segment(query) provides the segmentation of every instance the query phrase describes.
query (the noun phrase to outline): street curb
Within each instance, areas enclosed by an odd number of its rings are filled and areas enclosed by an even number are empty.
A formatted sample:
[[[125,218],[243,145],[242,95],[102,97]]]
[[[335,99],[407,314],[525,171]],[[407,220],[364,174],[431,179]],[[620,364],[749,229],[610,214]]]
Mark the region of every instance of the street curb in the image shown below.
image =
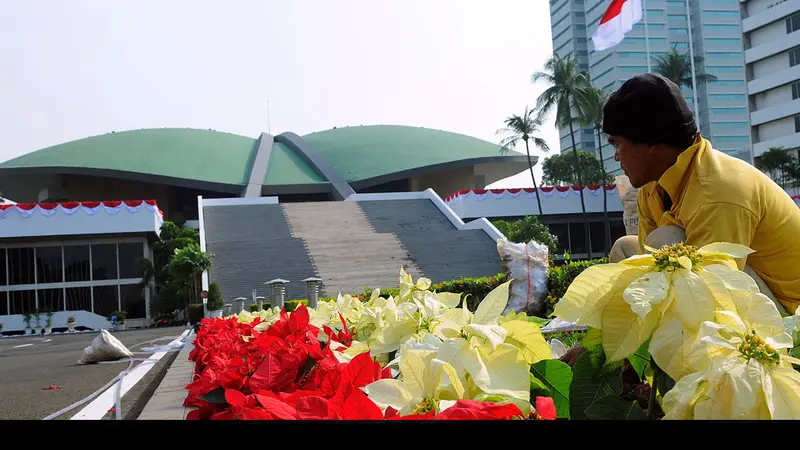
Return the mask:
[[[191,408],[182,406],[188,393],[184,387],[192,381],[194,369],[194,363],[188,359],[191,351],[196,334],[192,334],[169,367],[162,380],[136,420],[184,420]]]

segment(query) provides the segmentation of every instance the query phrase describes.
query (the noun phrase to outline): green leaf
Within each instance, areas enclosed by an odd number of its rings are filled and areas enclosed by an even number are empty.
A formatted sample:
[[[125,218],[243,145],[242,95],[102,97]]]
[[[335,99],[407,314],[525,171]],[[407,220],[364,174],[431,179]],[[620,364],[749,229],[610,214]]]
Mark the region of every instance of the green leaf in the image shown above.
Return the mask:
[[[794,347],[790,352],[790,355],[796,358],[800,358],[800,346],[796,346],[798,347]]]
[[[617,396],[606,396],[596,402],[586,410],[586,415],[588,419],[593,420],[646,420],[647,418],[644,411],[637,405],[636,401],[629,402]]]
[[[570,418],[570,385],[572,381],[573,375],[572,371],[566,363],[556,360],[549,359],[540,361],[531,366],[531,373],[548,388],[552,396],[556,409],[558,418]]]
[[[540,396],[545,397],[549,397],[552,395],[548,387],[531,373],[530,376],[530,384],[531,400],[536,399],[534,398]]]
[[[529,322],[533,322],[543,327],[553,319],[546,318],[542,318],[535,316],[530,316],[527,318]]]
[[[627,358],[638,375],[640,382],[643,378],[646,365],[650,363],[649,344],[650,340],[648,339],[636,352]]]
[[[209,392],[200,398],[210,403],[219,404],[227,404],[227,401],[225,397],[225,390],[223,387],[219,387]]]
[[[602,330],[594,328],[588,328],[587,332],[582,341],[581,345],[587,349],[602,348]]]
[[[580,356],[575,363],[573,369],[573,378],[570,387],[570,411],[572,420],[579,420],[587,418],[586,412],[594,403],[607,396],[621,394],[622,384],[619,374],[615,372],[610,373],[606,376],[602,376],[592,362],[592,355],[588,352]]]

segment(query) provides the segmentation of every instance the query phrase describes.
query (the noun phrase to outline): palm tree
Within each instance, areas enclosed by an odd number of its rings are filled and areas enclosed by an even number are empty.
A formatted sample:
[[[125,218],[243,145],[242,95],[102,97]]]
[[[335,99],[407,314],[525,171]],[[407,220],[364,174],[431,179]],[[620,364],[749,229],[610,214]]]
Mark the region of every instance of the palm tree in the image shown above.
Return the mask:
[[[595,129],[597,138],[600,162],[602,169],[603,178],[602,182],[604,223],[605,231],[605,254],[609,254],[611,242],[609,217],[608,219],[606,183],[607,174],[604,164],[602,136],[603,110],[609,96],[603,90],[590,85],[585,91],[583,102],[578,106],[582,125],[592,125]]]
[[[572,55],[562,59],[556,53],[544,64],[544,71],[537,72],[532,75],[532,82],[544,81],[550,86],[538,97],[536,107],[542,116],[546,114],[555,107],[556,111],[556,126],[560,128],[565,126],[569,127],[573,153],[576,161],[579,161],[574,134],[573,120],[574,122],[573,111],[578,111],[578,105],[584,102],[585,95],[584,91],[589,84],[586,74],[578,72],[574,59]],[[580,167],[576,167],[579,184],[579,191],[585,230],[585,244],[589,258],[591,258],[590,234],[583,193],[583,182]]]
[[[684,87],[692,88],[692,82],[691,61],[689,56],[678,52],[676,47],[674,47],[664,56],[653,57],[656,63],[653,71],[658,74],[663,76],[673,82],[680,87]],[[700,73],[696,73],[696,79],[697,83],[704,83],[717,80],[717,77],[712,74]],[[695,65],[702,66],[704,58],[701,56],[694,56]]]
[[[549,151],[549,146],[543,139],[532,135],[539,132],[539,128],[542,124],[543,120],[540,115],[533,117],[534,111],[526,106],[522,116],[514,115],[507,117],[504,121],[506,128],[498,130],[496,134],[503,134],[507,135],[500,142],[501,148],[499,153],[504,154],[511,153],[520,141],[524,142],[528,160],[529,168],[536,194],[537,203],[540,217],[543,215],[542,207],[536,182],[533,169],[534,163],[531,158],[529,146],[529,141],[532,140],[535,146],[546,152]]]

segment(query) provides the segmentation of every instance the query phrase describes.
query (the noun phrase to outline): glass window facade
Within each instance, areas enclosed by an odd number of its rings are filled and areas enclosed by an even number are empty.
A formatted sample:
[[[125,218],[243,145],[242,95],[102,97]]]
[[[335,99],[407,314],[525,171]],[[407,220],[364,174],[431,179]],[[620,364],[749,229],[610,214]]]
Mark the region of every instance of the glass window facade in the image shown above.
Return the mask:
[[[86,310],[106,317],[119,310],[127,311],[129,318],[146,318],[146,300],[139,271],[139,262],[145,257],[146,245],[144,240],[129,239],[125,240],[99,239],[91,241],[66,241],[62,243],[36,243],[29,246],[12,246],[0,247],[0,315],[40,311]]]

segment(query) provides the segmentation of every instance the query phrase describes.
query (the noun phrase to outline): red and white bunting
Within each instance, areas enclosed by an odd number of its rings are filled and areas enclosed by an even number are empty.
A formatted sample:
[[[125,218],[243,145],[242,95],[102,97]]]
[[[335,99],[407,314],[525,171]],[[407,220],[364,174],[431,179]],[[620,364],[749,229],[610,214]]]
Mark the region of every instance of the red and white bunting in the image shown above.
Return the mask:
[[[12,211],[16,211],[21,217],[27,218],[37,213],[49,218],[59,212],[68,215],[72,215],[80,210],[89,215],[94,215],[102,211],[111,215],[116,215],[123,207],[132,213],[137,213],[143,206],[150,212],[155,213],[163,218],[163,212],[159,209],[155,200],[127,200],[125,201],[97,201],[75,202],[45,203],[30,203],[0,204],[0,219],[7,217]]]
[[[506,196],[517,197],[524,193],[526,198],[535,198],[537,194],[543,197],[550,197],[557,193],[562,198],[568,197],[571,193],[580,196],[580,190],[578,186],[557,186],[553,187],[528,188],[486,189],[461,190],[446,197],[445,202],[449,203],[457,199],[462,199],[472,195],[479,200],[484,200],[490,195],[494,198],[499,199]],[[588,185],[584,187],[584,194],[588,193],[595,196],[601,195],[603,187],[599,185]],[[606,191],[607,195],[616,195],[616,185],[606,185]]]

